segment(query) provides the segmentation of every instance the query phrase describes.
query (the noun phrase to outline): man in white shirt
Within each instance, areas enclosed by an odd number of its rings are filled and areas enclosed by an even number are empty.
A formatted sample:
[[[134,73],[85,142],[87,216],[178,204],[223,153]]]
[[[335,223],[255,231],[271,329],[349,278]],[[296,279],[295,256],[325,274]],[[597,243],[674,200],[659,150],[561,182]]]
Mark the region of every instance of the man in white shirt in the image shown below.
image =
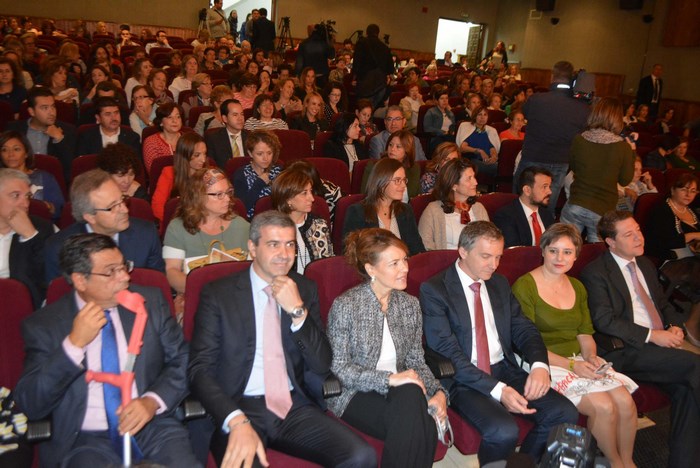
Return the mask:
[[[83,131],[78,134],[77,155],[95,154],[99,153],[107,144],[119,142],[129,145],[136,153],[141,158],[141,148],[140,137],[132,129],[125,127],[121,127],[121,116],[118,102],[112,98],[104,97],[96,100],[95,105],[96,111],[95,118],[98,125]]]
[[[168,42],[166,31],[160,30],[156,34],[156,42],[147,43],[145,47],[147,53],[150,55],[151,49],[155,47],[160,48],[164,48],[173,49]]]
[[[657,63],[653,65],[651,74],[642,78],[639,82],[636,100],[636,105],[645,104],[649,106],[649,118],[651,122],[655,121],[658,114],[659,106],[662,97],[663,87],[663,79],[661,78],[663,70],[662,65]]]
[[[372,137],[370,141],[369,154],[372,159],[379,159],[386,148],[387,141],[392,133],[403,129],[406,125],[406,121],[402,109],[395,105],[388,107],[385,118],[385,127],[386,129]],[[419,139],[414,135],[414,139],[415,161],[426,160],[425,153]]]
[[[480,465],[508,458],[515,449],[519,434],[518,426],[511,413],[517,414],[534,422],[535,426],[524,440],[520,450],[538,461],[544,450],[550,429],[562,423],[577,423],[578,411],[567,399],[550,388],[550,381],[547,350],[538,331],[532,322],[523,315],[519,304],[512,294],[506,278],[495,273],[504,249],[503,236],[495,225],[487,221],[476,221],[466,225],[459,238],[459,261],[420,286],[420,298],[425,336],[429,347],[451,360],[455,368],[455,376],[443,382],[450,392],[450,405],[481,433],[482,439],[478,454]],[[529,375],[518,365],[514,352],[516,347],[532,368]]]
[[[697,439],[700,432],[700,356],[680,348],[684,338],[683,328],[672,323],[682,323],[682,319],[667,300],[660,285],[654,265],[644,255],[644,237],[637,222],[628,211],[612,211],[605,214],[598,223],[599,234],[610,250],[589,264],[582,272],[581,279],[588,292],[588,299],[599,355],[614,363],[615,369],[638,381],[657,383],[671,398],[671,428],[669,440],[669,466],[691,468],[700,458],[700,446]]]

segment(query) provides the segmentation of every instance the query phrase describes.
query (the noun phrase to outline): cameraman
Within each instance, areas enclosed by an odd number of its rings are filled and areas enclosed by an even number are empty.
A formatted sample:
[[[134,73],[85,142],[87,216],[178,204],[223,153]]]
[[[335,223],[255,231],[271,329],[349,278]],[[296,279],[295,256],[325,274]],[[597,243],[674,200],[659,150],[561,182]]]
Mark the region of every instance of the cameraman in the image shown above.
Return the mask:
[[[326,27],[323,23],[315,25],[309,37],[300,44],[298,51],[295,71],[298,76],[305,67],[312,67],[315,73],[317,86],[323,88],[327,82],[329,70],[329,60],[333,60],[335,56],[335,50],[328,39]]]
[[[522,171],[527,167],[536,166],[549,170],[553,174],[551,188],[552,192],[547,209],[554,215],[558,199],[569,165],[569,152],[574,136],[582,132],[586,125],[590,109],[587,104],[572,97],[571,85],[574,77],[574,69],[572,64],[566,61],[560,61],[555,64],[552,71],[552,81],[549,92],[538,93],[530,97],[523,106],[523,111],[527,121],[527,130],[523,144],[521,160],[514,175],[514,180],[518,180]]]

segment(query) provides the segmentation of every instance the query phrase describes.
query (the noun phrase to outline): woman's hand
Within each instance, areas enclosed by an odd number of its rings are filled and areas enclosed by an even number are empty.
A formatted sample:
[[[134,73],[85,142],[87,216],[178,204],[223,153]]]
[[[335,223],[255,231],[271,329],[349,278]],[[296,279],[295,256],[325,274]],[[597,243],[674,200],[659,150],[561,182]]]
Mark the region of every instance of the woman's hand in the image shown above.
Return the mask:
[[[426,392],[425,387],[419,375],[418,375],[414,370],[410,369],[399,373],[391,374],[389,377],[389,387],[395,387],[407,384],[414,384],[419,386],[422,390],[425,395]]]
[[[595,380],[602,378],[603,376],[594,372],[599,366],[594,365],[589,362],[585,361],[581,361],[575,360],[573,367],[573,372],[579,376],[582,377]]]
[[[442,391],[437,391],[433,396],[428,402],[428,406],[434,406],[437,410],[437,415],[441,420],[447,417],[447,401],[445,393]]]

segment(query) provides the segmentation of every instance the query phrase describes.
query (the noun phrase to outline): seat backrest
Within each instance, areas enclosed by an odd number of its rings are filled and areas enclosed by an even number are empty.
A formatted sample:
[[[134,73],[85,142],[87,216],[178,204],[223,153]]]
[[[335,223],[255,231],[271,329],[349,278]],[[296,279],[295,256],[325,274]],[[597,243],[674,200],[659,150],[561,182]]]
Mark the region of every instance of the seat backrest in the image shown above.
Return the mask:
[[[53,217],[47,205],[42,200],[32,199],[31,198],[28,212],[30,215],[37,216],[47,221],[52,222]]]
[[[523,140],[515,140],[511,139],[502,141],[499,153],[497,165],[497,190],[501,192],[510,192],[512,188],[513,184],[518,182],[513,180],[513,176],[515,168],[515,163],[517,156],[522,149],[523,144]]]
[[[348,264],[344,256],[336,256],[314,260],[307,265],[303,275],[317,283],[321,321],[325,328],[327,323],[328,313],[335,299],[345,291],[361,283],[363,279],[352,266]]]
[[[194,128],[201,114],[207,112],[213,112],[215,108],[212,106],[197,106],[190,108],[189,113],[187,117],[187,122],[189,126]]]
[[[178,100],[178,105],[182,106],[183,103],[187,101],[191,97],[196,95],[196,92],[190,89],[188,90],[183,90],[179,93]]]
[[[421,194],[411,199],[409,202],[410,205],[413,210],[414,216],[417,223],[420,219],[420,217],[427,206],[431,202],[435,200],[433,194]]]
[[[634,211],[634,217],[641,229],[643,233],[647,234],[648,225],[650,221],[649,218],[652,211],[655,206],[663,202],[664,198],[664,195],[660,193],[647,193],[639,196],[635,202]]]
[[[306,158],[312,156],[311,141],[310,137],[306,132],[299,130],[285,130],[275,129],[274,132],[278,137],[282,146],[279,159],[283,162],[287,163],[296,160]]]
[[[567,272],[568,275],[578,279],[583,269],[592,261],[596,259],[607,250],[606,244],[602,242],[583,244],[580,253],[569,272]]]
[[[194,318],[198,308],[201,290],[205,285],[218,279],[246,269],[253,263],[249,261],[244,261],[240,262],[232,261],[207,265],[190,271],[186,278],[185,297],[185,308],[183,320],[183,332],[186,340],[190,341],[194,330]]]
[[[160,227],[159,232],[161,239],[163,239],[168,226],[170,222],[174,217],[181,198],[177,196],[166,201],[164,208],[164,213],[162,221],[159,227]]]
[[[406,292],[414,296],[418,297],[421,284],[445,269],[456,261],[458,257],[458,253],[456,249],[454,250],[435,250],[425,252],[409,257],[408,264],[409,270],[407,280],[407,285]]]
[[[246,156],[247,157],[242,157],[232,158],[226,161],[224,171],[229,179],[232,181],[235,173],[238,169],[248,164],[251,160],[251,158]]]
[[[7,278],[8,279],[0,279],[0,295],[3,299],[0,303],[0,320],[2,324],[0,328],[0,387],[14,388],[22,372],[25,354],[24,343],[21,332],[21,324],[23,320],[33,313],[34,309],[30,293],[24,284],[16,280]]]
[[[11,105],[6,101],[0,101],[0,132],[4,131],[6,124],[10,121],[14,120],[14,113]]]
[[[319,217],[323,218],[326,222],[328,226],[331,226],[330,218],[330,214],[327,203],[324,198],[317,195],[315,195],[312,207],[312,213]],[[272,210],[273,208],[271,200],[271,196],[264,196],[257,200],[254,209],[254,214],[256,215],[265,211]]]
[[[56,116],[59,121],[65,122],[73,125],[77,125],[77,106],[73,103],[68,103],[56,100],[55,102],[56,110]]]
[[[335,220],[332,231],[332,241],[335,255],[342,255],[343,230],[346,213],[349,206],[360,201],[365,198],[365,194],[351,194],[341,197],[337,202],[335,210]]]
[[[505,112],[500,110],[496,110],[488,109],[488,119],[487,124],[490,125],[494,122],[502,122],[505,120],[506,116]]]
[[[350,194],[357,194],[361,193],[361,189],[363,176],[368,164],[375,160],[369,159],[361,160],[355,162],[353,166],[351,181]]]
[[[50,173],[56,180],[65,198],[69,197],[68,196],[67,188],[63,172],[63,168],[59,159],[54,156],[43,154],[34,154],[34,164],[36,168]]]
[[[504,131],[508,129],[510,126],[507,122],[501,122],[492,122],[488,124],[492,126],[499,134]]]
[[[320,158],[324,156],[323,152],[326,142],[333,136],[333,132],[329,131],[323,131],[317,133],[314,142],[314,147],[312,152],[312,156],[316,158]]]
[[[156,219],[153,213],[152,207],[149,202],[143,199],[137,198],[129,198],[129,215],[132,217],[139,218],[148,221],[155,222]]]
[[[501,208],[510,203],[518,197],[517,195],[512,193],[493,192],[483,195],[477,199],[478,201],[483,204],[489,215],[489,219],[493,219],[496,212]]]
[[[347,194],[350,192],[350,177],[347,165],[342,161],[333,158],[315,157],[303,159],[315,167],[319,174],[320,178],[332,182],[340,188],[342,193]],[[318,145],[319,142],[317,134],[316,144]]]
[[[97,154],[88,154],[84,155],[81,155],[71,161],[71,181],[75,179],[75,177],[83,173],[93,169],[97,169]]]
[[[502,256],[498,267],[496,271],[506,277],[511,287],[518,278],[533,270],[542,264],[542,256],[541,249],[536,246],[517,246],[505,249]]]
[[[171,155],[167,155],[165,156],[161,156],[154,159],[151,164],[149,175],[149,194],[152,196],[154,193],[160,176],[164,168],[168,166],[173,166],[174,162],[174,157]]]
[[[422,105],[419,109],[418,116],[416,134],[421,136],[424,132],[424,119],[425,115],[430,108],[435,107],[432,105]]]

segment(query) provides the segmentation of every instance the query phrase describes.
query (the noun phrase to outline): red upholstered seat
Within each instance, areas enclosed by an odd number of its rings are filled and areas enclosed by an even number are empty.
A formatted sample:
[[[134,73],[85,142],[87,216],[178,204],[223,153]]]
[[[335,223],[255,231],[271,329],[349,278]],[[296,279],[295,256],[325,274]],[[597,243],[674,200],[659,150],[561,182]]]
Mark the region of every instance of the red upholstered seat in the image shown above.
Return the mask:
[[[352,194],[341,197],[338,201],[336,205],[335,221],[333,225],[332,234],[332,240],[335,255],[342,255],[342,250],[343,230],[346,213],[349,206],[362,200],[366,196],[363,194]]]
[[[59,159],[54,156],[43,154],[34,154],[34,164],[36,168],[50,173],[56,180],[65,198],[69,197],[66,184],[64,177],[63,168]]]
[[[320,158],[324,156],[323,151],[325,147],[326,142],[332,137],[333,133],[334,132],[328,131],[317,132],[314,142],[314,147],[312,152],[313,158]]]
[[[523,140],[506,140],[501,143],[497,165],[496,186],[496,190],[500,192],[511,192],[513,184],[518,182],[513,180],[513,175],[515,167],[515,161],[517,156],[522,149]]]
[[[496,212],[501,208],[510,203],[517,198],[517,195],[512,193],[492,192],[493,193],[488,193],[479,197],[477,201],[483,204],[488,214],[490,219],[493,219]]]
[[[351,181],[350,194],[361,194],[361,189],[362,181],[364,173],[368,165],[372,159],[367,159],[363,160],[356,161],[353,167]]]
[[[596,242],[598,243],[585,244],[583,245],[580,253],[574,264],[567,274],[575,278],[579,278],[582,271],[590,262],[596,259],[607,250],[606,244],[603,242]]]
[[[342,161],[333,158],[317,157],[313,157],[303,159],[315,167],[318,172],[321,179],[327,180],[338,186],[343,194],[347,194],[350,193],[350,177],[347,165]],[[317,134],[316,145],[320,144]]]
[[[0,295],[3,299],[0,303],[0,320],[2,324],[0,328],[0,387],[14,388],[21,374],[25,355],[23,339],[21,333],[21,322],[33,313],[34,309],[31,296],[25,285],[15,279],[0,279]]]
[[[511,286],[519,278],[542,264],[542,259],[541,248],[534,246],[518,246],[505,249],[502,256],[498,267],[496,271],[507,278]]]
[[[343,256],[333,256],[335,257],[324,258],[313,261],[307,265],[304,272],[304,276],[314,281],[318,287],[318,291],[321,319],[324,326],[326,325],[329,311],[335,299],[345,291],[361,283],[363,280],[354,268],[348,264]]]
[[[282,146],[279,158],[281,161],[287,163],[299,159],[307,158],[312,156],[311,141],[310,137],[306,132],[299,130],[274,130],[274,132],[278,137]]]
[[[420,217],[427,206],[431,202],[435,200],[432,194],[421,194],[411,199],[409,203],[413,211],[417,223],[420,219]]]
[[[408,263],[409,269],[406,292],[417,297],[419,296],[420,285],[452,264],[457,260],[458,256],[457,250],[435,250],[425,252],[409,257]]]

